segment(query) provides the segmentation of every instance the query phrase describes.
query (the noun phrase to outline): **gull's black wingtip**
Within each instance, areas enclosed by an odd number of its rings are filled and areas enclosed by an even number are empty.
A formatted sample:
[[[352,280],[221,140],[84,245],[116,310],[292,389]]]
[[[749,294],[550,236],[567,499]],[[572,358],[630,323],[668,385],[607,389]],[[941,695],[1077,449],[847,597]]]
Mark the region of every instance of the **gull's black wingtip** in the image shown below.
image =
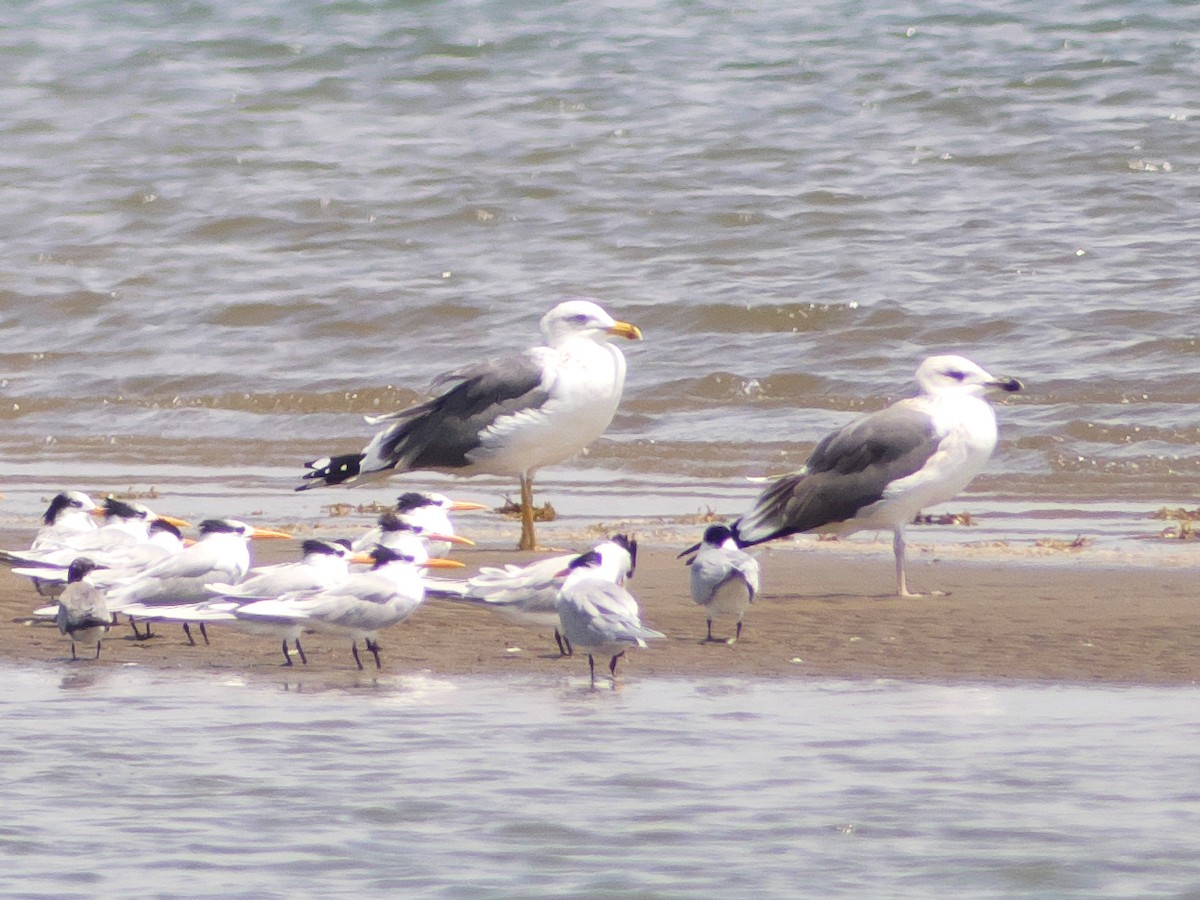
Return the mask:
[[[302,484],[296,487],[296,491],[308,490],[322,485],[331,486],[344,483],[357,477],[360,473],[364,454],[356,453],[333,457],[324,457],[304,464],[310,471],[301,476],[303,480],[310,483]]]

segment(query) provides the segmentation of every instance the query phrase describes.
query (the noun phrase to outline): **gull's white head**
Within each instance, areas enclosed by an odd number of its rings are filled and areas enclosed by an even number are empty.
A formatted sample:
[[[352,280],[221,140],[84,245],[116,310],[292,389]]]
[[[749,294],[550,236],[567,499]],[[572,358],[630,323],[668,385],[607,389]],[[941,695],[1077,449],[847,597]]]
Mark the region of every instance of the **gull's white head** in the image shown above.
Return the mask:
[[[613,319],[605,310],[593,301],[582,299],[575,299],[563,302],[554,307],[541,319],[541,329],[548,345],[557,346],[570,337],[584,336],[596,341],[604,341],[612,334],[632,340],[641,340],[642,334],[636,326]]]
[[[1007,376],[994,376],[966,358],[956,355],[940,355],[926,358],[916,371],[915,379],[923,394],[930,395],[954,393],[980,397],[991,391],[1016,392],[1022,389],[1021,381]]]

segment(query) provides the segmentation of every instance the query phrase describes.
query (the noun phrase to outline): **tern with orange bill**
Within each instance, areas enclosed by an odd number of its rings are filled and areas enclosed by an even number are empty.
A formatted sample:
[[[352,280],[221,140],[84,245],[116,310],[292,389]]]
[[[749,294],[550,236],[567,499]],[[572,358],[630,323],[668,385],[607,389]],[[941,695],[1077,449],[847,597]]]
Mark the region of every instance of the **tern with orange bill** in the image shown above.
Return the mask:
[[[416,558],[378,545],[369,552],[374,565],[370,571],[352,574],[325,589],[287,594],[276,599],[256,602],[240,607],[235,614],[239,617],[292,626],[350,638],[352,642],[352,653],[358,668],[363,669],[357,646],[360,639],[374,656],[377,669],[381,668],[380,649],[377,638],[380,630],[407,620],[423,602],[426,589],[419,569],[429,567],[463,567],[460,562],[438,558],[428,558],[420,562]]]
[[[195,544],[153,566],[126,584],[114,587],[109,593],[108,604],[111,611],[129,615],[131,619],[155,620],[156,608],[194,602],[211,597],[208,584],[235,584],[244,579],[250,567],[249,541],[264,539],[292,539],[293,535],[283,532],[257,528],[240,521],[231,519],[208,519],[199,525],[200,537]],[[185,623],[184,631],[192,642],[190,630]],[[207,637],[202,624],[201,629],[206,641]]]

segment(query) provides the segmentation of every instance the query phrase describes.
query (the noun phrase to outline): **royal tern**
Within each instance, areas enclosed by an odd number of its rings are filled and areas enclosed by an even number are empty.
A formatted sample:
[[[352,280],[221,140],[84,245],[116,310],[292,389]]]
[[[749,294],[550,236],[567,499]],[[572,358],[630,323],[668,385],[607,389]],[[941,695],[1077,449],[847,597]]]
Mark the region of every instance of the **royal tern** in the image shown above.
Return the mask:
[[[389,415],[368,418],[369,424],[390,423],[359,452],[307,462],[306,481],[297,490],[416,470],[435,470],[467,476],[482,474],[520,476],[522,527],[519,549],[535,549],[532,484],[536,470],[574,455],[601,435],[611,423],[622,394],[626,365],[622,352],[607,340],[614,335],[636,340],[642,338],[638,327],[615,320],[594,301],[575,299],[557,305],[540,320],[546,344],[519,355],[485,361],[463,371],[441,375],[434,385],[454,385],[442,394],[426,402]]]
[[[125,613],[132,619],[154,620],[159,608],[194,602],[211,597],[206,585],[217,583],[236,584],[244,578],[250,566],[249,539],[291,539],[292,534],[256,528],[240,521],[231,519],[209,519],[199,525],[200,539],[191,546],[151,567],[126,584],[115,587],[109,593],[109,608],[114,612]],[[190,629],[185,623],[184,629],[191,643]]]
[[[108,631],[113,618],[107,607],[104,592],[83,580],[86,575],[97,567],[93,561],[85,557],[79,557],[70,565],[68,581],[59,598],[56,619],[59,631],[71,641],[72,660],[77,659],[75,642],[88,643],[95,642],[96,650],[95,658],[99,659],[102,639]]]
[[[727,616],[736,617],[736,634],[727,643],[731,644],[741,637],[744,613],[753,602],[759,588],[760,568],[758,560],[738,547],[732,531],[725,525],[715,524],[706,528],[700,548],[687,563],[690,568],[690,586],[693,600],[706,609],[707,641],[714,641],[712,634],[712,619]]]
[[[591,677],[595,682],[594,653],[610,656],[609,670],[615,682],[617,661],[632,647],[647,647],[646,640],[666,637],[661,633],[642,625],[637,600],[624,588],[597,574],[597,567],[604,565],[601,555],[589,550],[571,562],[567,576],[557,595],[557,607],[562,635],[573,645],[587,650]]]
[[[469,579],[456,581],[439,580],[426,582],[429,596],[473,605],[497,612],[511,621],[553,628],[560,656],[571,656],[572,649],[559,630],[557,599],[567,568],[580,554],[573,553],[551,557],[523,566],[508,563],[502,567],[485,566]],[[637,541],[619,533],[591,548],[600,558],[600,563],[591,569],[593,575],[623,586],[628,578],[633,577],[636,566]]]
[[[90,496],[82,492],[71,490],[56,494],[43,515],[42,524],[29,548],[34,551],[48,547],[61,546],[80,535],[95,532],[98,527],[96,519],[99,509]]]
[[[348,542],[307,539],[301,544],[302,557],[300,561],[251,569],[250,577],[236,584],[220,583],[206,584],[205,589],[212,595],[209,600],[158,609],[155,618],[159,621],[207,624],[220,623],[248,633],[273,637],[281,641],[286,666],[292,665],[288,643],[292,641],[303,663],[307,664],[307,658],[299,639],[304,627],[294,622],[272,622],[261,618],[237,616],[238,609],[247,604],[289,593],[322,589],[347,577],[351,556]]]
[[[101,565],[108,565],[110,559],[149,539],[149,528],[158,517],[184,528],[189,524],[184,520],[158,516],[142,503],[107,497],[99,509],[89,511],[91,515],[102,515],[104,524],[95,530],[84,530],[55,541],[48,538],[35,542],[37,546],[27,551],[0,551],[0,560],[12,566],[40,568],[59,571],[57,578],[52,571],[46,573],[49,580],[43,580],[40,574],[30,574],[39,593],[54,597],[66,582],[62,574],[74,559],[80,556],[86,556]]]
[[[90,583],[104,590],[129,581],[151,566],[181,551],[185,545],[180,529],[166,519],[156,518],[149,526],[147,540],[137,543],[120,543],[109,552],[97,552],[93,560],[98,567],[86,577]],[[68,566],[59,568],[43,567],[14,567],[13,573],[38,580],[40,593],[47,586],[58,584],[60,589],[68,580]]]
[[[390,509],[381,515],[376,526],[366,535],[374,539],[370,547],[381,545],[405,555],[410,555],[420,564],[426,558],[436,557],[434,549],[453,545],[474,546],[474,542],[467,538],[455,535],[451,531],[445,533],[430,531],[403,518]],[[367,552],[370,548],[364,548],[359,539],[352,543],[352,549],[357,552]]]
[[[928,357],[915,372],[920,394],[856,420],[820,440],[800,472],[778,478],[761,493],[752,509],[730,526],[740,547],[817,529],[845,535],[863,529],[892,528],[898,596],[911,596],[906,581],[904,527],[922,508],[951,499],[981,471],[995,447],[997,436],[995,412],[984,397],[993,391],[1014,392],[1023,389],[1018,379],[993,376],[960,355]]]
[[[316,631],[351,638],[352,653],[359,670],[363,668],[356,644],[361,639],[373,655],[378,669],[382,667],[377,636],[380,630],[407,620],[424,600],[424,586],[418,566],[413,557],[398,553],[384,546],[378,546],[370,551],[375,564],[369,572],[353,573],[326,589],[285,594],[276,599],[259,601],[237,608],[237,618],[257,619],[274,624],[289,623]],[[422,566],[462,567],[461,563],[438,558],[425,560]]]
[[[407,492],[399,496],[393,511],[398,520],[425,532],[446,535],[456,535],[449,513],[456,511],[482,510],[487,508],[484,504],[453,500],[439,493],[427,492]],[[366,551],[380,542],[381,534],[380,528],[376,526],[354,540],[352,547],[354,551]],[[430,542],[427,548],[431,557],[442,557],[450,552],[452,543],[448,541]]]

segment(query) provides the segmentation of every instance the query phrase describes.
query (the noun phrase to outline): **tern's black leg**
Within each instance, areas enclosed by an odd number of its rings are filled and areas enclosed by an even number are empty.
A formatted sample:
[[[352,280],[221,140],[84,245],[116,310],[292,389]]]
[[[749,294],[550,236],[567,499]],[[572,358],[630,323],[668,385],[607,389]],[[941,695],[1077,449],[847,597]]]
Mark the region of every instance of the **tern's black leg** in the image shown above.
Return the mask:
[[[739,639],[742,631],[743,625],[743,621],[739,620],[736,627],[735,640]]]
[[[373,655],[376,663],[377,669],[381,669],[380,648],[378,642],[371,639],[365,639],[367,648]]]
[[[569,640],[562,635],[556,627],[554,632],[554,636],[560,652],[560,657],[572,656],[572,649]]]
[[[352,641],[352,653],[357,665],[357,666],[360,671],[364,668],[361,662],[357,648],[356,641]]]
[[[706,640],[713,643],[714,639],[712,633],[712,619],[707,619],[707,636]]]
[[[615,674],[618,660],[626,654],[623,650],[622,652],[613,656],[610,663],[610,673],[615,681]]]
[[[282,649],[285,660],[284,666],[292,666],[293,663],[289,653],[288,644],[287,640],[285,638],[282,643]]]
[[[588,657],[589,663],[589,668],[591,676],[591,680],[594,685],[595,680],[594,667],[594,660],[593,655],[589,653]]]
[[[294,641],[296,650],[300,657],[303,664],[307,665],[307,658],[298,638]]]
[[[202,636],[204,640],[206,646],[210,646],[210,642],[207,636],[205,623],[201,622],[199,625],[199,629]]]
[[[76,649],[74,641],[71,641],[72,660],[77,660]]]
[[[140,640],[144,637],[139,631],[137,626],[136,621],[133,617],[129,617],[128,621],[130,626],[133,631],[136,640]]]
[[[95,659],[99,659],[101,650],[101,640],[98,639],[96,645],[96,652]]]
[[[192,635],[189,623],[184,622],[182,627],[184,632],[187,637],[189,642],[189,646],[195,646],[196,644]]]

